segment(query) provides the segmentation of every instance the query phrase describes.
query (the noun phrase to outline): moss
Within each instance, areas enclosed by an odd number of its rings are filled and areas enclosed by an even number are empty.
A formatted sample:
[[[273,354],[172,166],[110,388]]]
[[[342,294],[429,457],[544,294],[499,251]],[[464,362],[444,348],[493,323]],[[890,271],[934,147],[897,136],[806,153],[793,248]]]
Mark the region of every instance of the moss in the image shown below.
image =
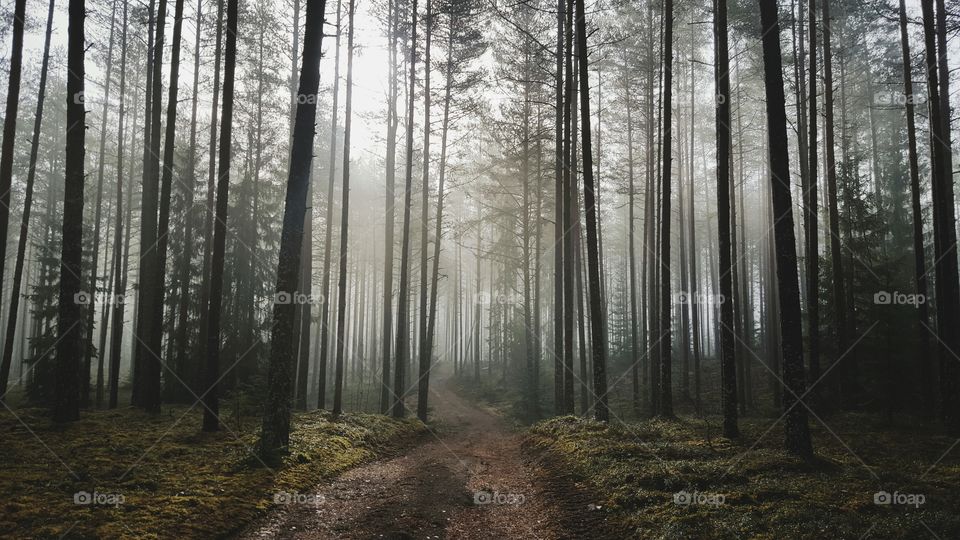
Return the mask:
[[[781,452],[782,428],[769,429],[772,419],[748,419],[741,422],[743,437],[736,441],[710,438],[710,425],[717,425],[717,419],[680,418],[676,421],[649,420],[625,425],[609,425],[569,416],[551,419],[532,426],[526,444],[531,451],[549,454],[552,462],[588,484],[600,497],[599,506],[631,536],[642,538],[917,538],[930,536],[927,527],[941,537],[960,537],[960,507],[955,494],[960,484],[960,455],[948,454],[938,462],[955,441],[920,426],[881,430],[860,415],[839,415],[827,419],[828,428],[812,424],[817,459],[808,463]],[[926,502],[919,507],[874,505],[874,494],[880,491],[925,495]],[[682,491],[722,497],[722,504],[675,504],[673,495]]]
[[[0,512],[0,537],[83,538],[217,538],[233,533],[273,507],[273,493],[301,491],[363,462],[400,451],[425,433],[425,426],[417,420],[396,420],[371,414],[347,414],[335,421],[323,412],[295,414],[289,454],[276,467],[267,467],[253,455],[258,433],[237,426],[259,426],[258,418],[245,418],[213,434],[200,432],[201,412],[173,406],[160,415],[149,415],[133,409],[85,412],[81,420],[71,425],[52,424],[43,411],[31,409],[16,412],[23,424],[8,412],[0,415],[0,432],[6,433],[0,449],[0,489],[9,495]],[[83,492],[123,496],[122,505],[76,505],[73,494]]]

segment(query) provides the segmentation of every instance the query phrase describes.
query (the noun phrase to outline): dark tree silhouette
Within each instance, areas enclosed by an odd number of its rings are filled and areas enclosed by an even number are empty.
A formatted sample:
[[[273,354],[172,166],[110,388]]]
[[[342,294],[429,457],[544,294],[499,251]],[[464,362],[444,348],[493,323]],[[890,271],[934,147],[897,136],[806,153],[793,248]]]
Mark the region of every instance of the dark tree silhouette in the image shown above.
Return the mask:
[[[70,0],[68,8],[66,152],[59,296],[57,328],[55,387],[55,399],[53,407],[53,419],[59,423],[79,420],[81,363],[83,358],[84,337],[83,330],[83,300],[81,278],[84,190],[84,166],[86,118],[84,103],[85,49],[85,0]]]
[[[779,317],[783,363],[785,434],[785,443],[787,451],[804,457],[811,457],[813,452],[807,419],[807,406],[803,401],[806,385],[804,378],[799,283],[791,192],[787,130],[777,0],[759,0],[763,58],[770,168],[770,182],[775,223],[774,227],[778,291],[781,310]]]

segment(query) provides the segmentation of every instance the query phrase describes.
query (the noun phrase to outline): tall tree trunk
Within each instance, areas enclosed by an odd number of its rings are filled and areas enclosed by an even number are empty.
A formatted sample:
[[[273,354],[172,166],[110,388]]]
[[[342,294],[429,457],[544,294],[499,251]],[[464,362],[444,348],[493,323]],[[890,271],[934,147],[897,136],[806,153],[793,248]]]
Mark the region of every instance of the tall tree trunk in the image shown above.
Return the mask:
[[[203,235],[203,243],[204,249],[200,290],[199,321],[199,344],[198,348],[199,358],[208,358],[206,347],[209,340],[208,332],[209,324],[210,286],[211,278],[210,273],[212,254],[214,227],[214,216],[215,212],[214,203],[217,151],[217,131],[220,84],[221,49],[222,45],[224,0],[217,0],[217,6],[211,115],[211,121],[209,139],[209,158],[206,197],[206,216]],[[206,380],[208,376],[204,375],[198,380]],[[206,368],[200,368],[202,374]]]
[[[574,414],[574,340],[573,335],[574,313],[574,290],[576,251],[573,224],[573,207],[577,204],[572,190],[575,147],[572,141],[573,132],[576,128],[572,120],[572,113],[574,88],[573,83],[573,22],[574,0],[568,0],[566,5],[565,50],[565,69],[566,73],[563,110],[564,136],[563,163],[564,168],[563,177],[563,253],[564,257],[563,286],[564,314],[563,325],[563,362],[564,366],[563,389],[563,414]]]
[[[607,399],[606,360],[606,337],[604,333],[602,298],[600,291],[601,283],[598,243],[597,212],[591,143],[591,118],[589,96],[589,82],[587,41],[584,0],[576,0],[576,34],[579,59],[581,121],[584,183],[584,196],[587,232],[588,274],[590,294],[590,312],[591,340],[593,351],[593,386],[596,397],[595,416],[598,421],[607,422],[609,418]],[[668,6],[672,7],[672,0],[667,0]]]
[[[822,0],[824,73],[825,143],[828,202],[829,208],[831,265],[833,286],[832,290],[836,323],[838,363],[847,352],[848,344],[846,292],[841,245],[837,188],[837,173],[836,169],[833,76],[831,44],[831,25],[829,5],[831,0]],[[845,368],[839,367],[840,379],[845,382],[847,377]],[[844,384],[838,397],[842,400],[847,398],[844,394],[847,389]]]
[[[386,414],[392,402],[390,395],[391,382],[390,377],[390,368],[393,325],[392,315],[393,273],[395,213],[396,135],[398,125],[397,102],[399,90],[399,83],[397,75],[397,44],[398,8],[395,0],[388,0],[389,70],[387,117],[386,168],[386,208],[384,254],[383,319],[381,339],[381,389],[379,407],[381,414]]]
[[[717,90],[716,110],[717,198],[720,296],[724,301],[720,303],[721,406],[723,415],[723,434],[728,438],[738,437],[737,381],[736,376],[734,318],[732,301],[733,291],[731,242],[730,186],[731,159],[730,100],[727,0],[715,0],[714,32],[715,36],[715,78]]]
[[[624,49],[624,93],[626,109],[627,136],[628,204],[628,240],[630,315],[630,345],[632,406],[634,414],[640,415],[640,386],[639,367],[642,357],[638,332],[637,279],[635,237],[635,188],[634,169],[632,101],[627,53]]]
[[[411,7],[410,45],[408,102],[407,106],[405,183],[403,224],[396,338],[396,360],[393,395],[392,415],[397,418],[403,417],[405,413],[404,397],[406,392],[405,381],[409,351],[409,268],[410,236],[410,216],[412,189],[414,112],[416,95],[416,58],[417,0],[412,0]]]
[[[448,33],[447,52],[441,136],[441,149],[438,176],[438,191],[434,230],[434,242],[433,257],[430,286],[430,296],[429,319],[426,341],[426,353],[428,360],[432,358],[436,328],[439,269],[444,201],[444,195],[448,145],[448,135],[450,123],[450,109],[453,85],[453,66],[454,26],[453,13],[451,12]],[[462,369],[462,356],[458,354],[455,358],[458,368]],[[463,314],[457,309],[456,323],[462,322]],[[456,343],[460,344],[461,340],[457,338]],[[458,271],[458,290],[460,285]]]
[[[220,352],[222,296],[230,173],[237,41],[238,13],[238,0],[227,0],[227,20],[222,103],[216,199],[216,208],[211,265],[206,352],[205,389],[202,395],[204,408],[203,431],[211,432],[219,429],[219,412],[218,383],[222,377],[219,360]],[[272,354],[283,346],[289,347],[289,340],[273,340]],[[276,412],[270,406],[267,411]],[[311,134],[313,115],[311,115]],[[323,0],[312,0],[319,3]]]
[[[563,219],[564,205],[563,183],[564,141],[564,52],[565,0],[557,0],[557,29],[555,83],[555,161],[554,165],[555,187],[554,252],[554,298],[553,329],[554,385],[554,412],[561,415],[565,412],[563,404],[564,380],[564,267],[563,243],[564,235],[564,223]],[[476,339],[480,340],[478,330]],[[479,274],[478,276],[478,294],[479,292]],[[479,369],[479,359],[476,367]],[[477,309],[479,319],[479,305]]]
[[[83,306],[80,302],[82,253],[85,129],[85,110],[83,101],[85,69],[85,0],[70,0],[68,6],[67,72],[67,105],[65,174],[60,278],[57,329],[55,384],[55,398],[52,418],[57,422],[71,422],[79,419],[81,362],[84,343],[83,326]]]
[[[12,27],[12,42],[10,56],[10,69],[8,77],[8,85],[4,118],[2,148],[0,148],[0,283],[3,277],[6,257],[6,242],[9,224],[10,201],[15,143],[16,127],[20,96],[26,0],[15,0]],[[19,291],[13,290],[10,295],[18,295]]]
[[[420,420],[425,422],[427,418],[427,405],[428,401],[431,346],[428,342],[428,292],[429,204],[430,140],[431,129],[430,118],[431,99],[430,88],[432,24],[433,17],[431,0],[426,0],[426,13],[424,20],[425,47],[424,52],[424,132],[423,146],[421,201],[420,284],[419,341],[418,392],[417,415]]]
[[[304,217],[309,187],[314,138],[314,126],[320,75],[319,71],[325,0],[306,0],[306,19],[295,123],[286,193],[277,278],[276,293],[293,295],[298,289]],[[264,414],[259,448],[261,455],[269,456],[289,444],[292,383],[291,378],[294,359],[293,327],[296,305],[292,303],[274,302],[268,385],[267,407]],[[228,40],[228,67],[231,56]],[[232,98],[232,76],[229,90]],[[227,91],[225,83],[225,107]]]
[[[800,301],[791,195],[787,130],[777,0],[759,0],[763,49],[764,78],[771,173],[770,181],[774,214],[777,218],[774,230],[776,241],[776,261],[780,311],[781,344],[785,390],[784,400],[785,432],[785,445],[789,452],[807,458],[813,454],[807,419],[806,404],[801,401],[806,385],[804,378]]]
[[[144,122],[142,139],[141,190],[141,223],[144,210],[144,202],[152,190],[147,187],[150,182],[150,164],[152,153],[151,141],[153,130],[152,121],[153,117],[154,73],[154,62],[156,45],[154,41],[156,22],[156,0],[150,0],[148,11],[147,56],[145,67],[146,74],[144,108]],[[136,304],[134,311],[134,335],[131,366],[132,378],[131,405],[138,406],[140,402],[141,370],[140,352],[141,346],[135,337],[140,335],[141,321],[139,315],[141,298],[140,287],[143,278],[141,270],[143,264],[138,264]],[[140,231],[140,251],[147,244],[143,243],[144,235],[148,233],[141,224]],[[138,263],[142,263],[142,255]]]
[[[161,375],[161,363],[159,357],[159,346],[154,346],[162,325],[157,309],[158,305],[156,296],[159,268],[158,250],[159,246],[158,225],[160,178],[162,95],[162,59],[164,43],[167,0],[158,0],[151,72],[150,131],[144,142],[146,146],[141,211],[140,265],[138,295],[138,318],[136,323],[135,374],[135,403],[150,412],[159,412]]]
[[[153,411],[158,411],[162,397],[157,369],[162,363],[161,354],[166,287],[166,263],[169,237],[170,204],[175,154],[174,149],[176,138],[176,123],[179,83],[179,65],[182,37],[182,27],[184,0],[176,0],[175,5],[169,84],[169,95],[167,105],[166,132],[164,140],[163,169],[161,173],[158,233],[154,256],[156,267],[151,274],[155,277],[153,297],[153,303],[148,305],[153,311],[152,320],[156,322],[149,330],[147,343],[151,356],[146,365],[152,367],[145,382],[148,392],[145,397],[144,408]],[[182,385],[183,381],[170,366],[164,366],[165,379],[168,384]]]
[[[811,383],[820,379],[820,359],[819,275],[820,259],[819,253],[818,178],[818,158],[817,145],[818,141],[817,82],[816,74],[817,66],[817,53],[816,0],[809,0],[808,12],[810,43],[809,76],[809,112],[808,167],[809,177],[805,192],[805,226],[807,265],[807,301],[809,336],[809,376]],[[810,390],[812,403],[816,406],[818,400],[818,388],[814,384]]]
[[[345,95],[342,195],[339,251],[337,336],[336,347],[333,415],[336,416],[342,413],[342,396],[344,361],[344,346],[345,320],[347,297],[347,272],[349,209],[352,102],[353,65],[355,0],[349,0],[348,11],[347,73]]]
[[[184,232],[182,236],[182,250],[179,265],[179,274],[177,279],[179,292],[175,341],[176,352],[173,366],[184,380],[186,388],[173,392],[174,397],[184,397],[184,390],[188,390],[187,395],[193,392],[197,382],[195,365],[187,366],[187,354],[189,330],[188,326],[191,274],[194,242],[193,231],[195,218],[192,214],[197,186],[196,164],[197,160],[196,144],[197,140],[197,117],[199,90],[200,50],[203,0],[198,0],[194,47],[194,74],[192,86],[190,134],[186,171],[190,183],[184,186],[185,203],[184,224]],[[179,388],[180,384],[173,387]]]
[[[127,40],[128,0],[123,0],[123,8],[121,38],[121,61],[119,91],[118,130],[118,151],[116,191],[117,206],[114,237],[114,249],[116,253],[114,260],[114,293],[108,308],[112,310],[112,322],[108,384],[109,390],[108,407],[112,409],[117,407],[119,373],[125,304],[126,271],[127,269],[126,258],[129,241],[129,227],[124,245],[120,246],[124,228],[123,206],[123,167],[126,72]],[[132,187],[128,191],[126,207],[128,216],[132,215],[130,207]]]
[[[695,142],[696,120],[696,102],[695,87],[696,83],[695,68],[696,62],[692,59],[690,63],[690,82],[691,88],[690,101],[691,105],[690,124],[689,179],[690,185],[687,216],[688,222],[687,226],[689,247],[688,252],[689,259],[690,295],[694,300],[690,307],[694,380],[694,403],[696,412],[700,414],[700,402],[701,382],[700,371],[701,349],[700,320],[700,298],[697,265],[697,260],[695,210]],[[691,50],[695,50],[693,33],[691,29]]]
[[[951,162],[949,125],[945,118],[949,116],[949,103],[941,94],[945,86],[940,79],[944,73],[937,73],[944,58],[938,58],[937,41],[942,27],[939,14],[935,22],[933,0],[921,0],[923,17],[925,44],[925,68],[927,76],[930,114],[932,180],[935,244],[935,292],[937,300],[937,326],[939,341],[941,418],[952,431],[960,429],[960,399],[956,394],[956,370],[952,363],[951,352],[958,350],[960,338],[952,329],[956,328],[960,314],[960,296],[956,255],[956,240]]]
[[[319,308],[320,314],[320,330],[322,337],[319,354],[318,371],[318,408],[323,409],[326,405],[326,380],[330,337],[329,316],[330,272],[332,244],[333,200],[336,174],[337,120],[339,95],[341,27],[341,12],[342,2],[338,0],[337,7],[337,32],[335,38],[335,58],[329,151],[328,158],[328,186],[326,198],[324,254],[322,276],[322,290]]]
[[[31,141],[29,163],[24,198],[24,206],[22,214],[10,304],[7,320],[7,325],[3,348],[2,364],[0,364],[0,401],[6,395],[13,352],[17,321],[18,310],[28,236],[28,231],[36,173],[40,135],[44,106],[54,8],[55,0],[50,0],[48,10],[42,62],[41,67],[36,111],[34,120],[33,135]]]
[[[90,406],[90,380],[92,355],[95,349],[93,340],[96,305],[98,274],[100,254],[100,237],[103,194],[103,185],[105,162],[105,149],[110,93],[112,79],[113,47],[116,13],[116,0],[112,1],[106,63],[104,87],[104,100],[101,112],[100,133],[98,156],[97,191],[94,219],[93,252],[92,250],[88,302],[86,306],[87,312],[85,316],[87,344],[84,350],[84,360],[81,384],[82,402],[84,406]],[[98,356],[102,361],[103,351],[97,351]],[[0,238],[6,238],[4,233]]]
[[[921,199],[917,142],[915,120],[910,48],[907,27],[905,0],[899,0],[899,24],[902,54],[906,122],[908,139],[908,155],[911,184],[911,208],[912,212],[916,291],[919,296],[926,298],[928,293]],[[931,417],[934,409],[935,393],[933,381],[932,361],[930,357],[929,320],[929,307],[927,302],[920,302],[917,307],[919,325],[917,329],[920,348],[921,393],[924,397],[924,413]]]
[[[664,67],[663,100],[663,144],[661,190],[660,255],[659,259],[660,272],[660,338],[662,342],[660,360],[660,393],[659,415],[672,418],[673,412],[671,379],[672,381],[671,309],[672,305],[670,260],[671,254],[671,217],[672,141],[672,101],[673,31],[673,0],[665,0]]]

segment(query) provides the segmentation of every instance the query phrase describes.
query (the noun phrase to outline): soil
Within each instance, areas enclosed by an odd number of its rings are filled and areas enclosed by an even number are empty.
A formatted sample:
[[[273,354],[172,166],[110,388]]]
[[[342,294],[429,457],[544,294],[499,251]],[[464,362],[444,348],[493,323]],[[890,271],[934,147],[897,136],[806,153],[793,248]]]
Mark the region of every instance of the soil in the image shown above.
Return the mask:
[[[592,503],[597,500],[570,475],[554,467],[548,457],[532,455],[523,446],[524,435],[499,416],[457,395],[452,384],[442,381],[431,389],[431,436],[401,456],[362,465],[316,487],[308,498],[281,505],[239,535],[240,539],[284,538],[289,539],[512,539],[623,538],[610,532],[602,511]]]

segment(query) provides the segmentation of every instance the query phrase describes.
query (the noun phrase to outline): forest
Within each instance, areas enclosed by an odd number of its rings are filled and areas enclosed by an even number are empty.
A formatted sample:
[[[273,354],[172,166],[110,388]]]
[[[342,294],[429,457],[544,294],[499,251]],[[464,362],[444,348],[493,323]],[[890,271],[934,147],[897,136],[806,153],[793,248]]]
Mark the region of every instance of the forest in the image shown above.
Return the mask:
[[[229,539],[907,539],[960,537],[960,268],[953,146],[960,47],[960,3],[941,0],[0,0],[0,345],[0,538]]]

